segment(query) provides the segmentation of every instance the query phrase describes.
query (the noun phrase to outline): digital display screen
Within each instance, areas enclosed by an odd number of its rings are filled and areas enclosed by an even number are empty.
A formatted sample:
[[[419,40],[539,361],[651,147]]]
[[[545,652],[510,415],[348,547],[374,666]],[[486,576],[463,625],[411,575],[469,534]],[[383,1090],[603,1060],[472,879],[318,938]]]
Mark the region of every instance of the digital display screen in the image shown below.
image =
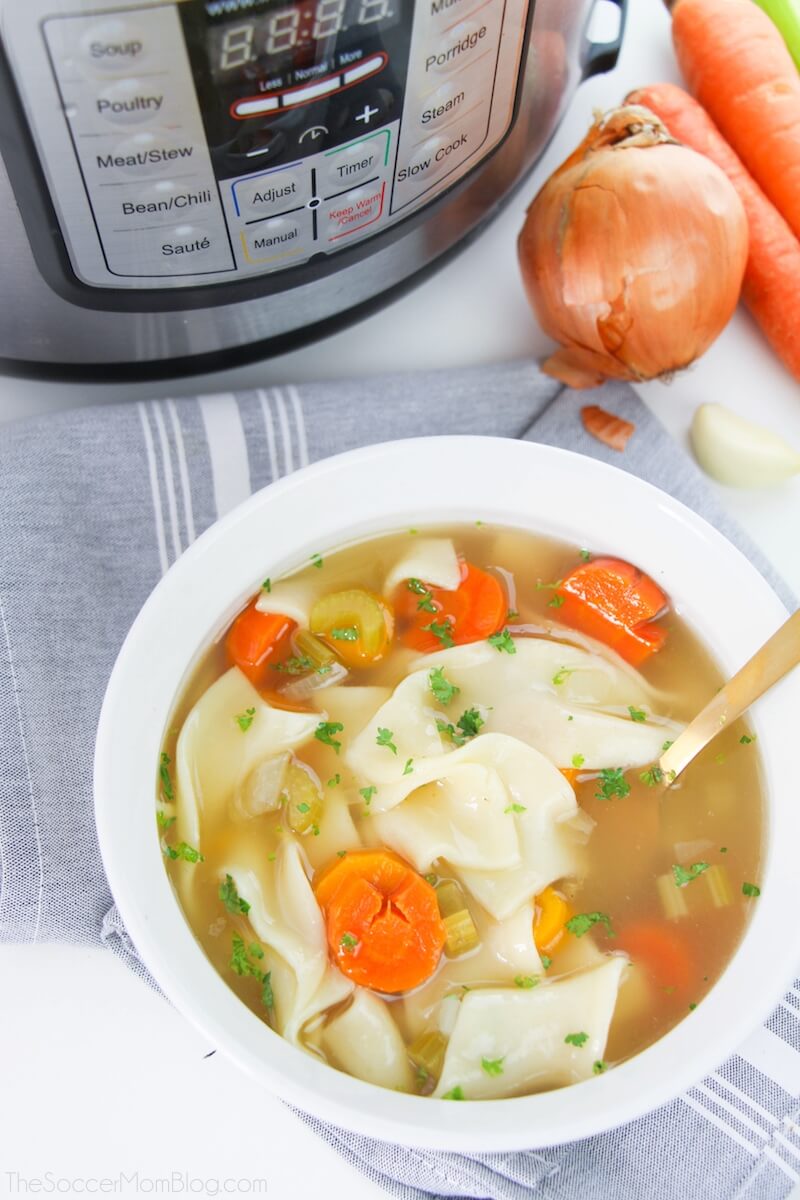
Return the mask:
[[[282,68],[289,57],[294,65],[314,61],[318,44],[323,55],[330,50],[329,39],[337,38],[337,47],[357,41],[359,36],[384,30],[398,24],[401,18],[401,0],[301,0],[246,19],[238,19],[209,30],[209,53],[212,76],[219,82],[230,83],[236,73],[250,74],[255,67],[271,71]]]

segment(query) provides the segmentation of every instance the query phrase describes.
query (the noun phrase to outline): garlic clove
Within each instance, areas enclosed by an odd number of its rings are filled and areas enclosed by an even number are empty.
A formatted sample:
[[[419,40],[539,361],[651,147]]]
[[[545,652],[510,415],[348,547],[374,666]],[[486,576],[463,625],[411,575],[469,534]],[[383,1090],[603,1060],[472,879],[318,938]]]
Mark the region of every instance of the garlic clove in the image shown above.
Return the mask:
[[[749,421],[720,404],[707,403],[699,406],[694,415],[690,432],[691,444],[698,462],[711,477],[724,484],[741,487],[759,487],[777,484],[800,472],[800,453],[771,431]]]

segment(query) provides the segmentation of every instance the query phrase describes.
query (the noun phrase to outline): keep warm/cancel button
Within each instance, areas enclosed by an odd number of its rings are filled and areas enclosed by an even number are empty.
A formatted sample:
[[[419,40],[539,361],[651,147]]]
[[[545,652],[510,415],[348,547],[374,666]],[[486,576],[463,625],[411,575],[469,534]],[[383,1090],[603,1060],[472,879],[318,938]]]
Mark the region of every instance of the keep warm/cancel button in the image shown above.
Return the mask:
[[[386,184],[382,183],[354,189],[336,198],[329,202],[325,219],[327,223],[326,233],[329,241],[339,240],[355,234],[378,221],[383,212]]]

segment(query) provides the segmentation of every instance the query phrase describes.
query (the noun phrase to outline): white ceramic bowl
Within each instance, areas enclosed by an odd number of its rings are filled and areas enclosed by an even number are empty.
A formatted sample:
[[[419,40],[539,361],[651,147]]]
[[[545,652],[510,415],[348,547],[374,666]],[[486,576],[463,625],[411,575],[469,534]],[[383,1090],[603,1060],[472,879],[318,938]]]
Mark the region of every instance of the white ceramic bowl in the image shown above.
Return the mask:
[[[265,576],[275,577],[355,538],[434,523],[483,521],[540,532],[630,559],[658,580],[728,673],[739,667],[787,616],[783,604],[739,551],[688,509],[631,475],[571,452],[510,440],[456,437],[394,442],[344,454],[299,471],[254,496],[207,531],[169,571],[142,609],[119,655],[105,698],[98,733],[95,768],[96,814],[103,860],[121,915],[142,957],[171,1000],[218,1048],[278,1095],[319,1116],[359,1132],[402,1143],[478,1152],[540,1147],[592,1135],[641,1115],[673,1097],[724,1059],[778,1000],[799,955],[796,921],[786,918],[800,909],[800,808],[795,794],[800,675],[788,678],[759,703],[753,714],[768,801],[767,853],[760,879],[762,890],[743,940],[723,976],[698,1008],[658,1043],[606,1075],[554,1092],[507,1100],[456,1104],[382,1090],[333,1070],[284,1041],[243,1005],[210,964],[185,921],[165,872],[154,820],[156,762],[172,703],[199,652],[220,632]]]

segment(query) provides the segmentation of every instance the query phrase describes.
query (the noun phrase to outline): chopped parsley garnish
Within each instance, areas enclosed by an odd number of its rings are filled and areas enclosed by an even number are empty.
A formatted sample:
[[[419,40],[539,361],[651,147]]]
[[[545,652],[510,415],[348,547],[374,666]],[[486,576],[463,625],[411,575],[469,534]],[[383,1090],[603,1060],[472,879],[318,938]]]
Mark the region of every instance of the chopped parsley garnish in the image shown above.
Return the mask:
[[[650,787],[658,786],[662,781],[664,777],[664,772],[660,766],[656,765],[641,773],[639,776],[640,781]]]
[[[690,1002],[688,1008],[689,1006],[689,1011],[694,1011],[697,1007],[697,1003],[695,1002]]]
[[[585,759],[583,755],[577,753],[572,756],[571,762],[574,769],[579,769],[585,764]]]
[[[314,664],[310,658],[306,656],[292,656],[282,662],[272,664],[272,669],[280,672],[284,672],[290,675],[300,675],[314,669]],[[326,665],[318,669],[318,673],[323,674],[331,670],[330,666]]]
[[[663,754],[673,745],[673,740],[665,740],[661,748]]]
[[[459,694],[460,688],[447,680],[445,676],[443,667],[432,668],[429,674],[429,687],[437,702],[445,706],[451,702],[455,695]]]
[[[714,760],[717,765],[722,765],[726,760],[726,755],[721,752],[715,756]]]
[[[343,731],[344,727],[342,723],[338,722],[320,722],[314,733],[315,738],[321,742],[332,747],[338,755],[341,747],[341,742],[332,736]]]
[[[376,745],[388,748],[393,754],[397,755],[397,746],[392,742],[393,733],[390,729],[378,727],[376,739]]]
[[[407,588],[422,598],[417,602],[417,610],[435,613],[437,609],[433,601],[432,592],[427,588],[423,582],[416,578],[407,579]]]
[[[743,734],[739,740],[740,744],[745,745],[750,744],[756,740],[754,735]]]
[[[602,1060],[598,1060],[593,1063],[593,1074],[598,1075],[604,1073],[607,1069],[607,1064]]]
[[[728,847],[726,846],[722,846],[724,847],[720,847],[720,853],[727,853],[728,851]]]
[[[597,911],[589,913],[577,914],[567,920],[564,926],[577,937],[581,937],[589,931],[595,924],[605,924],[608,937],[615,937],[616,935],[611,925],[611,919],[607,914]]]
[[[261,586],[262,590],[268,593],[272,592],[271,591],[271,580],[268,576],[263,582]]]
[[[340,946],[344,953],[352,954],[359,943],[359,939],[349,932],[345,932],[340,940]]]
[[[563,580],[559,579],[548,582],[538,579],[536,585],[536,591],[547,590],[552,590],[561,587]]]
[[[518,975],[514,977],[515,986],[521,989],[531,989],[537,986],[540,982],[539,976],[530,975],[528,976]]]
[[[496,1077],[503,1074],[503,1069],[504,1057],[493,1060],[489,1059],[484,1056],[481,1060],[481,1065],[484,1072],[491,1077]]]
[[[243,733],[248,731],[253,723],[256,712],[255,707],[250,707],[243,713],[236,715],[234,719]]]
[[[742,892],[745,896],[755,898],[760,896],[761,890],[758,886],[748,882],[743,882],[742,887]]]
[[[230,874],[226,874],[225,880],[219,885],[219,897],[223,902],[228,910],[233,913],[241,913],[246,915],[250,910],[250,904],[239,896],[235,882]]]
[[[676,887],[683,887],[698,877],[709,869],[710,863],[702,861],[691,864],[687,869],[675,863],[672,867],[672,871]]]
[[[274,1008],[274,996],[271,984],[271,971],[266,971],[262,978],[262,1002],[266,1008],[270,1009]]]
[[[600,788],[595,794],[595,798],[601,800],[610,800],[615,797],[624,798],[630,793],[630,785],[624,776],[624,768],[607,768],[600,771]]]
[[[315,552],[311,557],[310,561],[312,565],[316,568],[321,568],[323,565],[323,559],[319,552]]]
[[[548,602],[549,607],[559,608],[565,604],[565,598],[561,593],[556,593]]]
[[[165,798],[169,801],[174,800],[174,791],[169,770],[171,759],[167,754],[162,752],[160,759],[159,772],[162,788]]]
[[[353,642],[357,641],[359,636],[358,629],[354,626],[338,628],[331,629],[331,637],[335,640],[349,642]]]
[[[647,716],[645,711],[629,705],[628,710],[630,717],[633,722],[640,723],[646,722]]]
[[[551,683],[555,686],[559,686],[565,682],[571,675],[575,669],[570,669],[563,666],[553,675]]]
[[[588,562],[591,558],[591,552],[585,548],[581,548],[579,551],[579,556],[583,562]]]
[[[195,848],[189,845],[182,840],[177,846],[171,846],[164,844],[163,849],[166,856],[172,861],[181,860],[193,864],[205,861],[203,855]]]
[[[465,1098],[461,1085],[456,1085],[449,1091],[442,1096],[442,1099],[447,1100],[461,1101]]]
[[[359,789],[359,793],[364,800],[366,805],[369,805],[374,795],[377,791],[377,786],[372,785]]]
[[[448,618],[443,622],[439,622],[433,621],[427,625],[422,626],[422,630],[429,632],[438,639],[444,648],[452,648],[455,644],[453,636],[453,628],[452,623]]]
[[[175,823],[176,817],[174,816],[168,817],[163,810],[156,810],[158,828],[165,832]]]
[[[436,886],[438,882],[438,875],[434,873],[429,873],[424,876],[426,881],[432,886]]]
[[[516,654],[516,646],[510,633],[506,627],[501,631],[491,635],[488,639],[488,643],[492,646],[499,652],[504,652],[510,655]]]
[[[543,969],[547,970],[551,966],[552,962],[552,958],[545,954],[541,954],[541,961]]]
[[[564,1040],[565,1044],[571,1044],[578,1048],[583,1047],[588,1040],[589,1035],[585,1032],[575,1032],[566,1035]]]
[[[347,850],[339,850],[341,851],[337,851],[337,857],[342,858],[343,858],[347,855]]]
[[[341,782],[341,776],[338,772],[334,776],[327,781],[327,787],[333,787],[338,786]]]
[[[504,810],[505,814],[513,813],[514,814],[520,814],[527,811],[526,807],[515,802],[507,806]]]
[[[403,774],[404,776],[413,773],[413,758],[409,758],[406,762],[404,767]]]
[[[519,618],[520,614],[517,610],[509,609],[506,615],[506,622],[513,622]]]
[[[306,802],[302,802],[297,805],[297,811],[302,814],[304,814],[310,811],[310,805]]]
[[[477,709],[471,708],[462,713],[455,725],[437,718],[437,728],[441,735],[447,737],[454,745],[461,747],[469,740],[477,735],[485,722]]]

